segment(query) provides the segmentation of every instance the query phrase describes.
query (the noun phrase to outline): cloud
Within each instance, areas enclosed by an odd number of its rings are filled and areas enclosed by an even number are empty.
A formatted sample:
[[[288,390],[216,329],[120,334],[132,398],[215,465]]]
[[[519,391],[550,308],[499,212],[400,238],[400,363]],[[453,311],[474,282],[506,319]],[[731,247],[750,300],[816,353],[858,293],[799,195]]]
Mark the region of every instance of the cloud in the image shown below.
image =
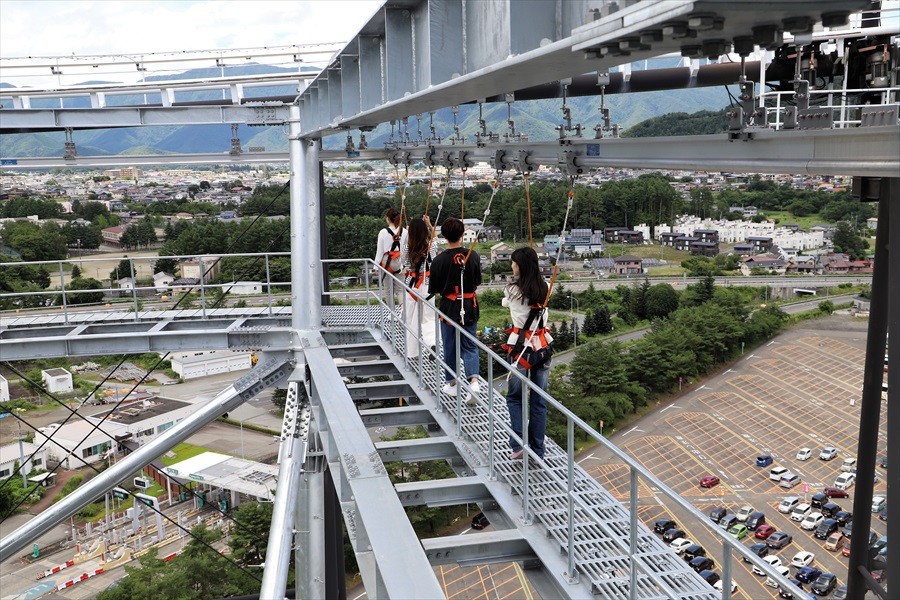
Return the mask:
[[[381,5],[380,0],[322,0],[300,1],[276,0],[116,1],[66,0],[0,0],[0,58],[78,56],[119,54],[135,57],[150,53],[316,44],[348,41]],[[16,69],[3,69],[2,80],[21,86],[24,72]],[[4,60],[3,64],[9,66],[13,61]],[[63,80],[63,84],[76,83]]]

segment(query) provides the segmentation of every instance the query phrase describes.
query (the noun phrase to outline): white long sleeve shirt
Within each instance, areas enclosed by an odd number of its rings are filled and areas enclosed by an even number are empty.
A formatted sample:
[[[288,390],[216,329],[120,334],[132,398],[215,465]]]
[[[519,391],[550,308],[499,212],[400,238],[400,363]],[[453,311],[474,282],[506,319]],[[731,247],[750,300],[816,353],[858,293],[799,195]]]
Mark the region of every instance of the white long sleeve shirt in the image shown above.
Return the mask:
[[[502,306],[509,308],[513,327],[520,329],[524,327],[531,310],[531,304],[526,298],[522,297],[518,290],[515,286],[507,286],[504,290],[504,296],[502,300]],[[543,345],[538,336],[533,336],[525,343],[530,344],[533,350],[539,350]],[[510,346],[515,346],[519,337],[519,333],[511,332],[506,343]],[[545,307],[541,314],[545,327],[549,312]],[[549,333],[545,332],[544,338],[549,345],[553,340]],[[529,328],[531,330],[540,325],[534,321],[539,321],[540,316],[532,322]]]
[[[380,229],[377,240],[376,254],[374,259],[377,264],[382,264],[382,261],[386,252],[390,251],[393,244],[393,236],[402,228],[396,227],[390,227],[392,233],[389,233],[387,228],[385,227]],[[400,240],[401,253],[406,244],[406,230],[402,229]]]

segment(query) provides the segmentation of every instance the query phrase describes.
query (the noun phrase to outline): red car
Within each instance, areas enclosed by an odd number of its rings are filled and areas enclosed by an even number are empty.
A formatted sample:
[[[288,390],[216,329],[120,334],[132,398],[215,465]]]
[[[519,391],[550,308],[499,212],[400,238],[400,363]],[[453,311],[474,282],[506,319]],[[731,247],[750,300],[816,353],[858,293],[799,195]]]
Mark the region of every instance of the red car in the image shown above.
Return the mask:
[[[754,536],[759,539],[767,539],[770,535],[776,531],[776,529],[774,526],[767,524],[763,524],[758,527],[755,531]]]
[[[712,488],[720,483],[720,478],[716,476],[712,475],[708,475],[701,478],[699,483],[700,487],[705,488]]]
[[[849,496],[847,491],[839,488],[833,487],[824,487],[824,493],[827,497],[832,498],[848,498]]]

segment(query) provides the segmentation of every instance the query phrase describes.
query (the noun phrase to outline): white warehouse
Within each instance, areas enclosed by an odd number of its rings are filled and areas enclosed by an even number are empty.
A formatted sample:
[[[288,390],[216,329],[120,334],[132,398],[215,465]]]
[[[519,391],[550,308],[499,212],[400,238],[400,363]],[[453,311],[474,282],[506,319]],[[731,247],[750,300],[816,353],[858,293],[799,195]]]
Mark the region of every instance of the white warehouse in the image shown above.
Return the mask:
[[[44,385],[48,392],[53,393],[68,393],[73,391],[73,382],[71,373],[62,368],[53,368],[46,370],[42,370],[41,374]]]
[[[214,351],[205,351],[174,353],[170,356],[172,369],[184,380],[248,369],[252,368],[252,358],[251,353],[226,350],[216,350]]]

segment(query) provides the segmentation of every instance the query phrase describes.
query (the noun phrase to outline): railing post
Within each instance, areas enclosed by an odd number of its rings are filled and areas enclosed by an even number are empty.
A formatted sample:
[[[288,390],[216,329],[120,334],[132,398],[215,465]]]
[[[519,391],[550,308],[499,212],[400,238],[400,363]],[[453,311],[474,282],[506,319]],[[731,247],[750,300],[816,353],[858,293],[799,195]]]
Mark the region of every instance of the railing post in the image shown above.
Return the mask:
[[[488,406],[488,417],[489,437],[488,452],[489,480],[496,481],[497,478],[495,470],[495,426],[496,416],[494,412],[494,398],[496,393],[493,383],[494,376],[493,375],[493,358],[488,354],[487,374],[488,390],[487,394]]]
[[[455,405],[456,411],[456,434],[458,438],[461,434],[462,416],[461,417],[462,407],[462,387],[460,375],[461,349],[461,331],[459,327],[454,328],[455,341],[454,366],[456,386],[456,401]]]
[[[134,265],[134,258],[129,258],[129,262],[130,274],[132,285],[132,293],[134,308],[135,315],[134,320],[137,321],[139,320],[138,313],[139,311],[137,295],[137,280]]]
[[[206,275],[203,262],[203,258],[201,255],[198,259],[200,279],[201,307],[202,318],[205,320],[207,317],[206,312],[205,293]]]
[[[269,256],[268,252],[265,256],[265,265],[267,288],[267,292],[268,314],[270,317],[273,315],[272,304],[272,288],[270,270]]]
[[[66,288],[64,278],[64,273],[63,264],[61,260],[59,263],[60,282],[62,293],[62,297],[64,316],[64,323],[68,325],[67,303],[66,292]]]
[[[419,388],[424,388],[424,357],[425,347],[422,330],[423,316],[423,311],[426,309],[425,304],[426,301],[424,297],[417,297],[414,301],[414,305],[417,309],[417,336],[419,348],[417,363],[417,369],[419,384]],[[410,354],[408,348],[406,354]]]
[[[521,386],[522,390],[522,430],[521,440],[523,451],[522,461],[523,465],[523,488],[522,492],[523,504],[523,522],[526,524],[531,524],[532,518],[529,505],[530,505],[530,458],[528,451],[530,448],[528,442],[529,437],[528,434],[530,402],[530,387],[523,381]],[[515,372],[513,376],[519,375]]]
[[[630,469],[630,522],[629,531],[630,535],[629,544],[630,576],[629,597],[633,599],[637,598],[637,561],[635,557],[637,550],[637,529],[638,525],[637,520],[638,509],[637,505],[638,501],[638,474],[633,465]]]
[[[367,260],[364,264],[365,293],[366,299],[366,323],[367,329],[372,329],[372,321],[371,314],[372,310],[371,303],[371,293],[370,286],[371,268],[370,270]]]
[[[575,454],[574,449],[575,443],[574,422],[571,416],[567,416],[567,503],[568,515],[567,548],[567,564],[568,570],[566,576],[570,583],[578,583],[578,574],[575,566],[574,547],[574,472]]]
[[[440,390],[444,376],[444,367],[442,363],[447,361],[447,357],[443,354],[443,342],[440,325],[441,321],[437,313],[437,309],[435,306],[435,317],[434,322],[436,346],[436,355],[437,353],[437,345],[440,344],[441,351],[438,357],[437,355],[434,362],[435,372],[435,385],[434,394],[439,397]],[[438,402],[438,411],[443,411],[443,403]]]

